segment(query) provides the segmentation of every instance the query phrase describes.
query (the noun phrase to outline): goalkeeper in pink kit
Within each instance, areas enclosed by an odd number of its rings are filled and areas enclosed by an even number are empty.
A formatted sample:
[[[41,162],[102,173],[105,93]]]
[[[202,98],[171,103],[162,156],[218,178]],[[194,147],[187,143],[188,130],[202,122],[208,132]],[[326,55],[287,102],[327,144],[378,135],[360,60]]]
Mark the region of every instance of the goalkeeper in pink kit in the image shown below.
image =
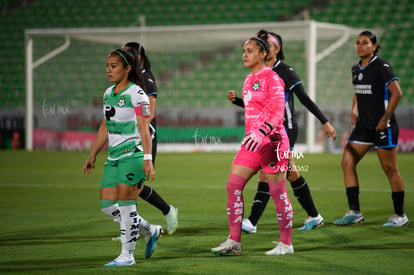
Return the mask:
[[[241,147],[232,164],[228,181],[226,186],[228,195],[227,204],[227,211],[230,234],[227,240],[217,247],[211,249],[212,253],[219,255],[240,255],[242,251],[241,232],[244,211],[243,190],[249,179],[261,169],[264,175],[264,179],[268,183],[271,196],[275,204],[280,233],[280,239],[275,248],[266,252],[265,255],[279,255],[290,254],[294,252],[291,240],[293,217],[293,210],[287,194],[285,185],[289,154],[289,141],[283,123],[285,101],[284,96],[284,83],[274,71],[265,65],[265,59],[270,50],[267,41],[253,36],[243,44],[243,59],[245,66],[251,69],[251,73],[246,77],[243,87],[243,99],[245,107],[245,136],[241,142]]]

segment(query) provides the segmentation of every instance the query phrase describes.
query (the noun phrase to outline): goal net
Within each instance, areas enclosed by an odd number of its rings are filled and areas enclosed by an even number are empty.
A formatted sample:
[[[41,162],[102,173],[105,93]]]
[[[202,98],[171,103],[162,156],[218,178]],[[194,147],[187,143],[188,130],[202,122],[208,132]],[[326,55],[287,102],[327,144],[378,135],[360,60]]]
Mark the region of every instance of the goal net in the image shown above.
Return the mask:
[[[358,31],[346,26],[309,21],[294,22],[273,22],[241,24],[149,27],[57,29],[29,29],[25,31],[26,43],[26,149],[88,150],[94,140],[96,131],[102,119],[102,96],[105,89],[110,86],[105,73],[106,55],[113,49],[129,41],[137,41],[143,44],[151,61],[159,92],[156,115],[158,134],[159,150],[169,151],[208,150],[236,150],[243,135],[244,127],[244,114],[242,109],[228,102],[226,95],[229,90],[236,90],[240,96],[243,81],[249,70],[244,67],[242,59],[242,45],[245,40],[255,35],[260,28],[281,34],[283,39],[286,62],[295,68],[310,96],[324,112],[339,133],[339,138],[350,129],[349,114],[352,100],[351,65],[357,61],[353,45]],[[299,128],[298,144],[306,151],[334,150],[340,146],[340,141],[333,145],[322,136],[320,123],[296,100]]]

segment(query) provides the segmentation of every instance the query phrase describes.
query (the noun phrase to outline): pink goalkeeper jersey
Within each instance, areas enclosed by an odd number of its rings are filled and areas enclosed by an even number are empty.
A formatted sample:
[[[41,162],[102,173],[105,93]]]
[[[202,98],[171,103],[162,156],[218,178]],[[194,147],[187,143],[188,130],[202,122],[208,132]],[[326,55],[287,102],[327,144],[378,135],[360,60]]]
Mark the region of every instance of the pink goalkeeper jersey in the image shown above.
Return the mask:
[[[274,128],[272,133],[283,133],[284,129],[283,123],[285,98],[284,97],[284,83],[277,73],[275,73],[270,67],[266,67],[255,74],[250,73],[245,79],[243,87],[243,98],[245,110],[245,134],[251,131],[257,129],[266,122],[272,124]]]

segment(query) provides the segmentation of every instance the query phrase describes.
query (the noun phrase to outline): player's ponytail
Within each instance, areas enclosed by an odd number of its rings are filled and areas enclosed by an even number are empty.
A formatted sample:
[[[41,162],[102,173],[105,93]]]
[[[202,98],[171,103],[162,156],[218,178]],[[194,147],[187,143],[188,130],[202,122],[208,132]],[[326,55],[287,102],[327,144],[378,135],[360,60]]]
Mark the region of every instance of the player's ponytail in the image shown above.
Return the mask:
[[[279,52],[277,54],[277,59],[283,61],[285,58],[283,50],[283,44],[282,37],[278,34],[272,32],[268,32],[268,36],[271,37],[272,37],[276,40],[278,44]]]
[[[150,74],[153,80],[155,81],[155,78],[151,70],[151,63],[147,55],[146,54],[145,48],[140,43],[136,42],[128,42],[124,44],[123,47],[126,48],[134,49],[139,62],[140,62],[140,67],[141,73],[144,69],[148,74]]]
[[[257,36],[258,37],[266,41],[270,40],[271,41],[275,44],[278,49],[279,47],[279,51],[276,56],[277,60],[282,60],[282,62],[285,58],[283,50],[283,43],[282,38],[280,35],[273,32],[270,32],[266,30],[262,29],[258,31]]]
[[[131,48],[135,49],[136,52],[139,57],[141,64],[141,69],[146,69],[144,70],[150,71],[151,69],[151,64],[149,58],[147,57],[145,49],[140,43],[136,42],[128,42],[123,45],[124,48]]]

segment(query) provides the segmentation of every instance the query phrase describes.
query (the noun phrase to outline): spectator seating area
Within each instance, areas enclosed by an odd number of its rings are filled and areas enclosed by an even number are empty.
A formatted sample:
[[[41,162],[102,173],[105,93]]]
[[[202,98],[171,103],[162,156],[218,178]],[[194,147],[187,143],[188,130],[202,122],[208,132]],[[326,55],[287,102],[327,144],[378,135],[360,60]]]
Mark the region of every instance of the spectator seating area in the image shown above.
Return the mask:
[[[140,26],[142,22],[139,15],[145,15],[145,25],[153,26],[234,23],[297,20],[308,14],[312,20],[344,24],[359,28],[371,27],[383,29],[380,41],[382,48],[379,55],[391,63],[400,79],[404,94],[402,105],[414,104],[414,84],[410,81],[414,76],[414,68],[410,65],[414,54],[412,25],[414,21],[414,6],[411,0],[401,0],[396,3],[392,0],[356,0],[330,1],[326,0],[274,1],[265,0],[258,2],[243,0],[238,1],[228,0],[145,0],[141,1],[127,0],[114,1],[108,0],[57,0],[53,1],[43,0],[5,0],[0,5],[0,40],[0,87],[2,91],[0,98],[0,108],[14,108],[23,107],[25,103],[24,30],[28,28],[63,28]],[[199,63],[186,69],[181,67],[186,63],[171,63],[170,69],[156,65],[159,59],[149,55],[153,61],[154,73],[159,80],[160,88],[167,91],[173,87],[176,92],[170,94],[159,104],[166,106],[177,105],[178,99],[181,106],[219,106],[223,104],[223,96],[210,91],[236,89],[242,86],[240,75],[246,75],[241,60],[241,49],[236,47],[226,54],[217,57],[209,63]],[[66,55],[55,57],[60,63],[65,64],[65,58],[78,58],[86,63],[83,67],[65,68],[51,64],[46,68],[39,67],[35,71],[36,85],[38,101],[47,98],[56,97],[61,101],[69,101],[75,105],[89,104],[101,95],[106,86],[103,60],[90,58],[89,52],[95,48],[94,43],[77,41]],[[57,93],[53,91],[43,91],[41,83],[52,82],[64,88]],[[289,56],[289,63],[295,66],[301,76],[305,73],[303,68],[294,61],[294,56]],[[51,45],[44,45],[40,42],[35,48],[35,55],[41,52]],[[182,56],[189,63],[200,56]],[[187,72],[176,77],[173,73],[181,69]],[[188,80],[195,75],[201,80],[195,83]],[[91,89],[99,91],[95,97],[90,94]],[[240,74],[230,73],[239,68]],[[61,72],[62,76],[56,76],[56,72]],[[78,81],[81,76],[84,81]],[[103,51],[102,56],[108,53]]]

